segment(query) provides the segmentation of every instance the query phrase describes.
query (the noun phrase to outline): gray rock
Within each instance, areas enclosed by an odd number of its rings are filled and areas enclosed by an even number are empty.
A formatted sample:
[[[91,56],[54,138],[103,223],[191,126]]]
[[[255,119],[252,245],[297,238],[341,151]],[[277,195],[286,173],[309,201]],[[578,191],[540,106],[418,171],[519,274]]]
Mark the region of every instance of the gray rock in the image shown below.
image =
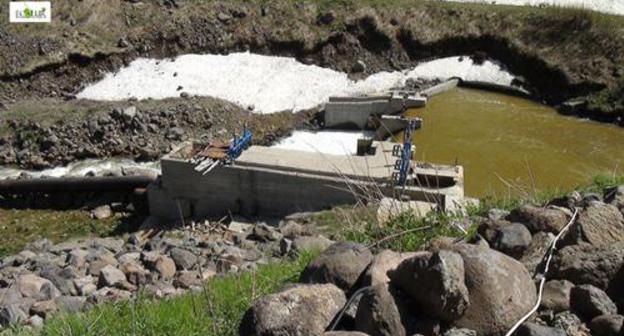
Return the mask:
[[[552,326],[563,330],[570,336],[585,336],[590,335],[589,330],[586,326],[580,319],[580,318],[573,313],[569,311],[565,311],[555,315],[552,322]]]
[[[603,290],[591,285],[582,285],[574,287],[571,291],[571,308],[581,316],[590,320],[599,315],[608,315],[617,314],[617,308],[615,304]]]
[[[179,273],[174,281],[174,286],[179,287],[184,289],[188,289],[192,287],[200,286],[202,283],[199,273],[195,271],[183,271]]]
[[[321,235],[322,236],[300,236],[293,239],[293,250],[298,251],[322,251],[326,249],[331,246],[334,242],[331,240]]]
[[[162,256],[157,259],[155,264],[154,269],[159,275],[162,279],[171,279],[174,277],[176,270],[175,262],[170,258],[165,256]]]
[[[198,259],[195,254],[185,249],[179,248],[174,248],[170,250],[170,255],[178,269],[183,270],[189,270],[193,268],[196,264]]]
[[[350,290],[363,272],[373,259],[373,256],[369,249],[362,245],[348,242],[341,242],[333,245],[324,251],[308,265],[306,267],[301,274],[300,281],[304,283],[331,283],[336,285],[346,291]]]
[[[55,300],[47,300],[45,301],[40,301],[33,304],[30,309],[30,313],[33,314],[40,316],[44,318],[48,318],[49,317],[58,310],[58,307]]]
[[[600,315],[591,320],[590,329],[593,335],[610,336],[621,336],[624,331],[624,316],[620,315]]]
[[[91,275],[79,278],[73,280],[74,285],[77,290],[78,294],[82,296],[87,296],[91,294],[97,290],[96,282],[96,278],[92,276],[89,276]]]
[[[121,112],[121,115],[124,121],[125,120],[127,122],[131,121],[136,115],[137,113],[136,107],[134,106],[124,108]]]
[[[555,239],[555,235],[551,233],[547,232],[539,232],[532,236],[532,242],[526,250],[520,260],[522,264],[526,267],[530,274],[535,274],[538,272],[543,271],[543,263],[544,257]]]
[[[113,216],[113,214],[112,210],[109,205],[103,205],[92,209],[91,214],[94,219],[98,219],[100,220],[109,218]]]
[[[29,318],[28,317],[27,324],[30,326],[36,329],[38,329],[42,327],[44,323],[44,319],[41,317],[37,315],[34,315]]]
[[[443,336],[477,336],[476,332],[472,330],[463,328],[461,329],[453,328],[444,332]]]
[[[326,332],[322,335],[325,336],[368,336],[368,335],[361,332],[353,331],[333,331],[329,332]]]
[[[567,336],[566,332],[560,328],[555,328],[544,326],[539,325],[531,322],[528,322],[521,325],[515,335],[520,336]]]
[[[489,210],[488,209],[487,218],[494,221],[502,220],[510,214],[510,212],[506,210],[494,208],[493,208]]]
[[[537,207],[530,205],[525,205],[513,210],[507,218],[510,222],[518,222],[524,224],[533,234],[541,231],[549,232],[557,234],[569,221],[569,216],[564,212],[558,209]]]
[[[624,185],[620,185],[620,186],[609,188],[605,190],[604,197],[605,203],[608,203],[615,206],[621,210],[624,210]]]
[[[465,283],[469,291],[470,304],[464,315],[455,322],[455,326],[474,330],[479,335],[497,335],[505,332],[535,305],[536,297],[536,288],[525,267],[519,262],[497,251],[485,249],[477,246],[464,244],[458,244],[451,247],[463,257],[465,272]]]
[[[421,307],[426,310],[428,315],[445,321],[453,321],[461,317],[469,306],[470,302],[468,289],[465,284],[464,273],[464,263],[462,257],[457,253],[450,251],[443,250],[432,254],[424,253],[405,260],[393,271],[388,272],[392,285],[404,291]]]
[[[346,302],[346,297],[341,289],[331,284],[321,284],[319,285],[298,285],[280,292],[266,296],[259,300],[246,312],[239,329],[239,335],[246,335],[281,336],[286,335],[293,336],[316,335],[323,334],[335,316]]]
[[[264,223],[257,223],[253,228],[251,233],[248,238],[254,240],[265,242],[277,241],[281,238],[281,234],[275,230],[275,229]]]
[[[110,265],[107,265],[100,270],[98,281],[98,287],[112,287],[116,285],[126,281],[126,277],[124,273],[120,270]]]
[[[28,318],[27,314],[23,311],[16,305],[11,305],[0,308],[0,326],[7,326],[19,323],[27,320]]]
[[[566,279],[577,285],[586,284],[591,284],[607,292],[612,298],[617,299],[620,304],[624,303],[624,293],[623,289],[620,285],[624,280],[624,275],[621,270],[624,263],[624,243],[618,243],[610,246],[597,247],[585,244],[568,246],[558,251],[551,273],[552,277],[556,279]]]
[[[402,321],[401,316],[405,309],[400,308],[395,299],[388,289],[384,284],[378,284],[366,290],[360,300],[355,319],[355,329],[373,336],[406,336],[406,331]]]
[[[624,217],[617,207],[611,205],[598,202],[593,202],[586,208],[580,212],[577,219],[566,235],[565,240],[565,244],[577,244],[585,242],[597,246],[606,246],[620,242],[624,242]]]
[[[168,130],[166,134],[166,138],[170,140],[180,140],[184,137],[185,131],[180,127],[173,127]],[[184,94],[184,92],[180,95]]]
[[[566,280],[552,280],[545,283],[541,304],[541,308],[551,310],[556,313],[563,311],[570,310],[570,303],[571,291],[574,286],[575,285]]]
[[[391,281],[387,274],[390,271],[396,269],[399,264],[406,259],[411,258],[419,254],[418,252],[412,252],[402,253],[389,250],[383,250],[376,255],[361,277],[359,284],[361,287],[368,286],[373,286],[379,284],[387,285]],[[419,252],[424,253],[426,252]]]
[[[34,274],[24,274],[19,276],[17,283],[19,290],[23,297],[28,298],[32,298],[38,300],[48,300],[52,299],[61,295],[58,289],[47,279],[45,279]]]
[[[76,313],[80,312],[84,309],[87,298],[80,296],[61,296],[55,300],[58,307],[61,310],[68,313]]]
[[[509,225],[501,228],[494,242],[493,247],[498,250],[517,259],[519,259],[532,242],[532,237],[530,232],[524,225],[517,223],[513,223]]]
[[[150,274],[142,265],[135,261],[127,261],[120,266],[120,270],[124,273],[127,280],[132,284],[138,286],[147,284],[151,279]]]
[[[85,250],[81,249],[76,249],[72,250],[68,253],[67,262],[70,265],[78,269],[81,269],[85,267],[87,262],[87,258],[89,254],[89,252]]]

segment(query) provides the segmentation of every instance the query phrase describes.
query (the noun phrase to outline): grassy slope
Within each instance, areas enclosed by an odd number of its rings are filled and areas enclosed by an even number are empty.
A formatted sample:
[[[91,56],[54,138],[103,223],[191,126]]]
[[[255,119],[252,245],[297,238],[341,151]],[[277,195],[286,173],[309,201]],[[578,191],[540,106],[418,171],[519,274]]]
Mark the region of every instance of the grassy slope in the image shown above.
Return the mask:
[[[156,300],[143,296],[133,301],[125,301],[98,306],[86,313],[65,315],[56,317],[46,323],[43,329],[38,332],[33,332],[21,327],[15,327],[1,335],[21,335],[25,334],[48,335],[204,335],[224,336],[238,334],[238,325],[244,313],[256,299],[278,290],[288,283],[296,282],[304,266],[314,257],[316,253],[302,254],[297,260],[261,266],[256,272],[214,278],[208,281],[201,292],[187,294],[167,300]]]
[[[61,211],[41,210],[17,210],[0,208],[0,258],[5,255],[18,252],[23,249],[26,244],[46,237],[54,242],[61,242],[76,237],[118,235],[129,230],[132,225],[132,219],[118,214],[113,217],[102,220],[91,219],[89,212],[78,210]]]

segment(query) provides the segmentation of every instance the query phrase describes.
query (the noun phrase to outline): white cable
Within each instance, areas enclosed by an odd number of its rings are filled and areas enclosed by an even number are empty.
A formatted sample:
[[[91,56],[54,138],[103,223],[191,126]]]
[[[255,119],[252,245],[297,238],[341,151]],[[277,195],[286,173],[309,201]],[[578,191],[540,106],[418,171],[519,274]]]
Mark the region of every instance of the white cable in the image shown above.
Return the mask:
[[[550,263],[552,259],[553,254],[556,249],[556,245],[558,241],[568,229],[574,222],[578,213],[578,208],[575,208],[575,211],[572,217],[565,227],[560,231],[553,241],[548,251],[548,257],[547,257],[543,272],[541,273],[542,277],[540,282],[537,301],[534,307],[513,326],[504,336],[511,336],[516,330],[521,325],[533,314],[537,311],[541,303],[543,292],[544,285],[546,280],[546,275],[549,269]]]

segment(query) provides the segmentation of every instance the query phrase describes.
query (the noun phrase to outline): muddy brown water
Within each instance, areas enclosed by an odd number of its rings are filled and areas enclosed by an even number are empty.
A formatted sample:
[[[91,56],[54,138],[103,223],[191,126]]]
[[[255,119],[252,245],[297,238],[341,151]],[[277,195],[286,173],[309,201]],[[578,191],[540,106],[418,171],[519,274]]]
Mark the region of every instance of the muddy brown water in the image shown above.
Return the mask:
[[[589,182],[592,176],[603,173],[611,174],[624,172],[624,128],[560,115],[552,108],[526,99],[483,91],[458,88],[429,99],[426,107],[409,110],[407,115],[422,117],[424,126],[415,133],[416,159],[430,162],[452,164],[456,162],[464,166],[466,194],[473,197],[521,195],[534,190],[570,189]]]

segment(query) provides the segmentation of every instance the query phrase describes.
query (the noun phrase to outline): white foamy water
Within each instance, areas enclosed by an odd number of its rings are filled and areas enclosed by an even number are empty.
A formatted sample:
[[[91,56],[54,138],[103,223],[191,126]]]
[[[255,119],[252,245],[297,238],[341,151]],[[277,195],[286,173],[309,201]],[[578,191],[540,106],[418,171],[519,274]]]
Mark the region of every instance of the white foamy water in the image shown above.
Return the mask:
[[[70,165],[63,167],[58,167],[37,171],[24,170],[5,167],[0,167],[0,179],[15,178],[24,173],[28,174],[34,178],[47,177],[80,177],[85,176],[89,173],[93,173],[97,176],[101,176],[109,173],[113,173],[120,176],[123,169],[136,168],[160,174],[160,166],[159,162],[154,162],[138,163],[130,159],[88,159],[69,164]]]
[[[330,96],[341,95],[351,96],[378,92],[403,85],[408,78],[441,78],[458,77],[468,80],[478,80],[509,85],[514,77],[497,64],[487,61],[481,65],[476,65],[467,57],[450,57],[423,63],[411,70],[391,72],[381,72],[359,81],[350,80],[347,74],[313,65],[305,65],[292,58],[260,55],[248,53],[234,53],[227,55],[182,55],[172,60],[138,59],[115,73],[109,73],[100,81],[88,86],[78,94],[78,98],[97,100],[124,100],[134,97],[139,99],[177,97],[183,92],[201,96],[210,96],[230,101],[244,107],[253,106],[258,113],[270,113],[287,110],[296,111],[315,107],[327,101]]]
[[[357,150],[357,139],[366,138],[372,136],[373,132],[349,131],[322,131],[318,132],[304,131],[294,131],[290,137],[283,139],[272,147],[279,148],[297,150],[309,152],[318,152],[326,154],[340,155],[351,154],[356,154]]]
[[[578,7],[618,15],[624,15],[624,0],[494,0],[444,0],[442,1],[459,2],[464,2],[481,3],[502,5],[529,6],[550,5],[566,7]]]

